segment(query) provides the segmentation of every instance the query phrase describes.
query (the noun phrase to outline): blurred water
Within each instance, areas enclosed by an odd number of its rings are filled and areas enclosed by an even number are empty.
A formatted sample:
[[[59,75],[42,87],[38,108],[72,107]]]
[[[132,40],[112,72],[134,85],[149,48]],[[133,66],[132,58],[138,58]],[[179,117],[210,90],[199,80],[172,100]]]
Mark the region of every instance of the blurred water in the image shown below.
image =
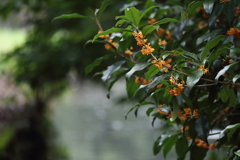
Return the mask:
[[[59,141],[68,148],[71,160],[114,160],[122,159],[141,160],[150,160],[161,159],[163,158],[159,155],[155,157],[152,152],[152,148],[154,141],[160,134],[159,127],[155,128],[151,127],[151,122],[152,118],[147,117],[145,113],[146,108],[141,108],[138,118],[134,117],[133,113],[130,113],[127,120],[125,120],[124,115],[134,104],[129,103],[123,104],[115,104],[118,97],[125,95],[125,86],[124,82],[118,83],[113,89],[111,93],[111,100],[107,99],[106,94],[106,89],[100,85],[87,81],[82,81],[78,84],[75,84],[72,89],[60,98],[54,101],[52,105],[54,109],[53,118],[53,122],[59,132]],[[168,155],[169,159],[171,159],[171,155]]]

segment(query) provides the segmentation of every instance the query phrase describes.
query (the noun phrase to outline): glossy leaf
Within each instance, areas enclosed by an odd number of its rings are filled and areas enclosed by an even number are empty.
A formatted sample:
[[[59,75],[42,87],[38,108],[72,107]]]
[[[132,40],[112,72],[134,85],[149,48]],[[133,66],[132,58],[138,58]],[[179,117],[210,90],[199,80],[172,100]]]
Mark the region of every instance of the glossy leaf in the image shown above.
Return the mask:
[[[154,78],[154,80],[150,83],[146,85],[141,85],[138,90],[144,88],[146,88],[147,92],[148,91],[152,88],[159,84],[160,82],[161,84],[161,81],[165,79],[165,78],[169,76],[169,74],[164,74],[159,76],[158,76]]]
[[[227,19],[230,26],[233,26],[233,22],[234,16],[236,12],[236,6],[239,6],[240,3],[239,0],[232,0],[228,2],[229,6],[228,7]]]
[[[103,82],[105,82],[110,78],[113,73],[120,69],[123,64],[125,63],[125,60],[117,62],[112,65],[107,67],[107,70],[104,71],[103,74],[102,78],[101,78]]]
[[[204,48],[204,49],[201,53],[200,60],[203,61],[206,57],[210,50],[216,46],[219,42],[221,40],[226,37],[225,35],[221,35],[219,36],[218,36],[209,41]]]
[[[99,65],[99,63],[100,65],[102,61],[105,60],[106,60],[112,56],[113,55],[107,54],[106,55],[97,59],[91,64],[85,68],[85,75],[86,75],[91,72],[94,68],[95,67]]]
[[[187,148],[188,150],[188,143],[187,139],[183,136],[181,138],[180,137],[176,143],[175,148],[175,149],[178,156],[179,157],[185,157],[186,153]]]
[[[196,71],[192,72],[188,77],[187,75],[187,81],[186,82],[187,86],[189,89],[190,90],[191,90],[193,86],[197,83],[202,76],[203,75],[203,71]]]
[[[188,17],[192,17],[196,12],[197,8],[202,6],[203,4],[203,2],[201,1],[195,1],[191,3],[188,9]]]
[[[127,119],[128,114],[138,107],[142,105],[146,105],[153,104],[155,103],[151,102],[143,101],[145,102],[139,103],[137,104],[128,111],[125,115],[125,119]]]
[[[236,123],[238,124],[229,125],[223,130],[220,132],[220,137],[222,137],[226,134],[224,133],[227,133],[228,140],[229,142],[232,135],[236,130],[236,129],[240,128],[240,123]]]
[[[154,111],[155,107],[151,107],[147,109],[146,114],[148,116]]]
[[[169,137],[165,140],[163,148],[163,153],[165,159],[166,157],[166,156],[170,151],[174,145],[175,145],[178,140],[178,134],[174,134],[176,135],[173,135]]]
[[[232,63],[226,66],[221,70],[220,70],[215,78],[215,81],[218,82],[219,77],[224,74],[233,66],[237,64],[237,62],[233,63]]]
[[[171,119],[170,117],[170,121],[175,121],[175,120],[178,116],[178,112],[180,108],[177,101],[175,100],[177,99],[173,100],[173,115]]]
[[[126,8],[125,10],[125,14],[128,20],[132,22],[135,27],[138,27],[139,22],[141,18],[141,15],[139,10],[134,7],[130,7],[132,8]]]
[[[183,93],[181,93],[181,95],[184,100],[189,107],[189,108],[193,109],[193,105],[191,100]]]
[[[208,143],[207,139],[209,132],[209,124],[208,119],[206,114],[201,114],[199,117],[198,119],[197,117],[195,129],[198,136],[198,137],[207,143]]]
[[[240,74],[238,74],[234,76],[232,81],[233,81],[234,84],[240,77]]]
[[[151,64],[149,63],[137,63],[139,64],[135,64],[130,71],[126,74],[126,78],[129,79],[132,75],[134,72],[142,70],[148,66],[149,65]]]
[[[142,30],[142,32],[143,36],[147,36],[145,35],[152,33],[156,28],[157,27],[150,25],[145,26]]]
[[[145,79],[149,80],[152,76],[154,76],[158,73],[159,73],[160,70],[156,67],[152,65],[152,66],[149,67],[147,72],[144,73],[144,75]]]
[[[215,0],[204,0],[203,5],[203,7],[208,14],[211,14],[214,4]]]
[[[128,21],[123,19],[119,20],[115,25],[115,27],[118,27],[125,23],[128,23]]]
[[[236,155],[240,157],[240,151],[238,149],[238,152],[234,152],[235,154]]]
[[[165,18],[152,24],[153,25],[151,26],[164,24],[170,22],[174,22],[181,23],[177,20],[172,18]]]
[[[75,13],[71,14],[63,14],[60,16],[56,17],[51,21],[54,21],[58,19],[66,19],[79,18],[89,18],[89,17]]]
[[[128,97],[128,98],[132,98],[133,97],[135,92],[139,86],[139,85],[135,83],[135,78],[130,78],[132,79],[127,80],[126,85],[126,89]]]
[[[216,20],[224,7],[224,3],[214,3],[214,6],[212,11],[209,17],[208,22],[210,27],[213,27],[216,22]]]

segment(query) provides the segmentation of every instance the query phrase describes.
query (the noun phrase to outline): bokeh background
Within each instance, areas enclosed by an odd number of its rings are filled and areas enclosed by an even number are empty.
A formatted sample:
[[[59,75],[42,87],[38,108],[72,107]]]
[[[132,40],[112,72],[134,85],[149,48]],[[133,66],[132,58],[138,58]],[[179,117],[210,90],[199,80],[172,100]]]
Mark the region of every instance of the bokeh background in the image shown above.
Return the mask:
[[[164,159],[161,154],[154,156],[152,150],[154,141],[162,134],[165,123],[156,120],[154,128],[151,124],[153,117],[147,117],[146,112],[148,106],[140,107],[137,119],[132,112],[125,121],[125,115],[137,102],[127,100],[124,78],[112,87],[110,99],[106,97],[108,93],[106,87],[102,84],[99,76],[92,78],[94,73],[102,71],[112,62],[106,61],[97,67],[87,77],[84,72],[85,67],[108,52],[101,43],[83,45],[97,33],[99,29],[94,21],[87,19],[60,19],[52,22],[53,18],[63,14],[77,13],[83,15],[92,16],[95,9],[100,7],[102,1],[90,0],[85,1],[79,0],[0,0],[0,7],[0,160],[7,160],[123,160],[155,160]],[[108,29],[116,24],[115,15],[121,15],[124,8],[134,6],[142,9],[146,1],[120,0],[122,1],[112,0],[113,1],[103,13],[100,20],[102,27]],[[175,160],[176,156],[173,152],[167,156],[167,160]],[[156,2],[163,3],[166,1],[156,0]],[[147,1],[152,4],[152,0]]]

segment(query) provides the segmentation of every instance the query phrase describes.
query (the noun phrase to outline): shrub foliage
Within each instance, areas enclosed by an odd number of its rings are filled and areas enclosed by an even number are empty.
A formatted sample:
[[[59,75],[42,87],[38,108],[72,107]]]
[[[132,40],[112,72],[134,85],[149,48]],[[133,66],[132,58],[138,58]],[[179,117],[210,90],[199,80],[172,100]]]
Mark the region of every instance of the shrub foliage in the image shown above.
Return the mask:
[[[102,28],[101,23],[101,14],[112,1],[103,1],[102,6],[93,13],[93,17],[87,17],[83,15],[75,14],[65,14],[55,18],[54,20],[64,18],[90,18],[95,21],[99,29],[94,37],[86,43],[102,43],[106,49],[111,51],[104,56],[97,59],[90,65],[86,69],[86,74],[90,73],[94,68],[105,61],[109,61],[113,63],[107,69],[94,75],[102,75],[102,80],[110,91],[112,87],[121,77],[125,77],[126,81],[126,88],[128,99],[137,99],[139,102],[129,110],[127,114],[135,110],[135,115],[141,106],[148,105],[149,107],[146,112],[147,116],[153,117],[152,126],[157,118],[169,124],[164,134],[160,135],[156,140],[153,147],[154,154],[161,152],[165,158],[174,145],[178,156],[178,160],[185,159],[186,154],[190,151],[190,159],[199,160],[204,159],[208,151],[224,148],[228,151],[229,159],[239,159],[240,151],[239,152],[240,141],[239,136],[240,122],[239,118],[240,112],[240,84],[239,80],[240,76],[240,51],[239,47],[240,29],[240,0],[198,0],[194,1],[186,0],[169,0],[163,3],[159,3],[152,0],[148,0],[143,3],[137,3],[129,2],[119,15],[115,16],[116,24],[111,28]],[[208,136],[218,134],[219,138],[214,141],[210,141]],[[215,129],[220,129],[221,132],[211,132]]]

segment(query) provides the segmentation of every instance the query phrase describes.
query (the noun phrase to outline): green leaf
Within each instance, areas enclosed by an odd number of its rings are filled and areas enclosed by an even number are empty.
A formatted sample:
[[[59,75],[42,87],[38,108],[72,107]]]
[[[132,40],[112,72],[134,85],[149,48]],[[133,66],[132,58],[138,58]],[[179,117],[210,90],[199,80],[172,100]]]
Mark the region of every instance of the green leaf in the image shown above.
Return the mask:
[[[184,11],[181,11],[181,22],[183,23],[186,18],[187,20],[187,15],[186,11],[182,10]]]
[[[127,119],[128,114],[134,110],[135,109],[142,105],[144,105],[155,104],[152,102],[145,101],[141,103],[139,103],[137,104],[128,111],[125,115],[125,119]]]
[[[215,81],[218,82],[219,77],[227,72],[230,68],[238,63],[239,62],[234,62],[236,63],[232,63],[226,66],[221,70],[220,70],[215,78]]]
[[[133,78],[129,79],[126,83],[126,88],[127,94],[129,99],[134,96],[135,91],[136,91],[139,86],[139,85],[135,83],[135,79]]]
[[[229,24],[229,26],[233,26],[233,21],[236,10],[236,6],[239,6],[240,3],[239,0],[232,0],[228,2],[229,6],[228,7],[227,19]]]
[[[112,56],[113,55],[108,54],[95,60],[92,64],[88,65],[85,69],[85,75],[86,75],[91,72],[94,68],[95,67],[99,65],[99,63],[100,65],[102,61],[105,60],[106,60]]]
[[[233,81],[234,84],[237,80],[238,79],[240,78],[240,74],[238,74],[234,76],[232,81]]]
[[[159,7],[157,6],[152,6],[150,7],[143,12],[140,17],[141,20],[146,14],[148,12],[154,8]]]
[[[188,142],[184,136],[180,137],[182,138],[179,138],[175,146],[176,152],[178,156],[179,157],[183,157],[181,156],[185,157],[186,153],[187,148],[188,150]]]
[[[126,78],[129,79],[133,73],[137,71],[142,70],[148,66],[149,65],[151,64],[149,63],[137,63],[139,64],[135,64],[131,70],[126,74]]]
[[[131,32],[131,31],[126,29],[120,28],[112,28],[110,29],[109,29],[100,33],[99,33],[96,35],[94,37],[92,41],[93,43],[99,36],[103,35],[106,35],[110,33],[121,32],[128,31],[126,32]]]
[[[130,20],[126,17],[128,16],[121,15],[123,16],[117,16],[116,15],[115,20],[121,19],[124,19],[129,21]]]
[[[196,1],[192,2],[189,6],[188,11],[188,16],[189,18],[195,14],[198,7],[200,7],[204,4],[203,3],[202,1]]]
[[[105,82],[110,78],[111,78],[111,75],[115,72],[120,69],[122,65],[127,61],[124,60],[122,61],[117,62],[112,65],[107,67],[107,68],[108,69],[103,72],[102,81]]]
[[[183,93],[181,93],[181,95],[184,100],[188,106],[189,108],[193,109],[193,105],[191,100]]]
[[[209,123],[207,117],[207,115],[206,114],[202,114],[198,117],[200,118],[197,118],[195,128],[197,134],[199,138],[206,142],[207,143],[208,143],[207,139],[209,132]]]
[[[227,102],[228,98],[228,93],[227,95],[226,89],[229,89],[224,87],[226,86],[230,87],[227,85],[223,85],[223,86],[219,93],[218,94],[219,98],[223,101],[221,102]]]
[[[224,3],[214,3],[214,6],[212,11],[209,17],[208,22],[208,23],[210,27],[214,27],[214,25],[216,22],[216,20],[224,7]]]
[[[143,36],[147,36],[145,35],[152,33],[156,28],[156,26],[149,25],[145,26],[143,29],[142,27],[142,32]]]
[[[189,89],[190,90],[191,90],[193,86],[197,83],[202,76],[203,75],[203,71],[196,71],[192,72],[188,77],[187,75],[187,81],[186,82],[187,86]]]
[[[160,70],[156,67],[152,65],[152,66],[149,67],[147,72],[144,73],[144,75],[145,79],[149,80],[152,76],[156,75]]]
[[[164,74],[159,76],[158,76],[154,78],[154,80],[150,83],[146,85],[141,85],[137,91],[136,92],[140,89],[145,88],[146,88],[146,91],[148,91],[152,88],[159,84],[160,82],[161,84],[161,81],[165,79],[165,78],[169,76],[169,74]]]
[[[240,157],[240,151],[236,152],[234,152],[235,154],[236,155]]]
[[[194,61],[199,62],[199,58],[198,58],[197,54],[185,51],[184,52],[184,57],[191,57],[189,58],[196,60]]]
[[[172,18],[165,18],[152,24],[152,26],[164,24],[170,22],[174,22],[181,23],[177,20]]]
[[[211,14],[214,4],[215,0],[204,0],[203,5],[203,7],[208,14]]]
[[[240,128],[240,123],[239,123],[232,125],[228,125],[225,129],[220,132],[220,138],[222,138],[223,137],[226,132],[227,134],[228,140],[229,142],[231,138],[233,133],[239,128]]]
[[[87,44],[95,42],[100,43],[105,43],[103,44],[109,43],[109,42],[102,40],[98,40],[92,41],[94,40],[89,40],[84,44],[84,48]]]
[[[52,21],[52,22],[58,19],[65,19],[78,18],[90,18],[86,16],[85,16],[75,13],[71,14],[62,14],[61,16],[55,17]]]
[[[115,27],[118,27],[125,23],[129,23],[127,20],[123,19],[119,20],[115,25]]]
[[[219,36],[218,36],[209,41],[206,45],[204,49],[201,53],[200,60],[203,62],[207,55],[210,50],[216,46],[219,42],[221,40],[226,37],[225,35],[221,35]]]
[[[151,107],[147,109],[146,114],[148,116],[154,111],[155,107]]]
[[[159,137],[158,138],[154,143],[153,147],[153,151],[154,155],[157,155],[160,151],[162,147],[162,145],[159,145],[159,142],[161,138],[161,136]]]
[[[180,107],[179,106],[177,101],[176,100],[175,98],[172,102],[173,102],[173,115],[171,119],[170,117],[170,121],[174,121],[178,116],[178,112]]]
[[[116,82],[126,73],[124,72],[123,72],[119,74],[115,77],[115,79],[111,81],[108,85],[108,92],[109,92],[107,97],[110,97],[110,91],[113,86],[115,83]]]
[[[110,0],[104,0],[102,3],[101,7],[99,9],[96,14],[97,14],[97,17],[100,18],[103,12],[110,3],[111,5],[112,1]]]
[[[178,134],[174,134],[176,135],[173,135],[165,139],[163,147],[163,153],[165,159],[166,157],[166,155],[170,152],[171,148],[175,145],[178,140]]]
[[[128,20],[132,22],[134,26],[138,28],[139,20],[140,22],[141,16],[140,11],[134,7],[130,7],[132,8],[126,8],[125,10],[125,14]]]
[[[223,48],[219,47],[221,48],[215,50],[214,51],[210,56],[209,54],[208,61],[208,65],[210,66],[214,60],[224,52],[230,49],[226,47],[225,48],[225,44]]]

